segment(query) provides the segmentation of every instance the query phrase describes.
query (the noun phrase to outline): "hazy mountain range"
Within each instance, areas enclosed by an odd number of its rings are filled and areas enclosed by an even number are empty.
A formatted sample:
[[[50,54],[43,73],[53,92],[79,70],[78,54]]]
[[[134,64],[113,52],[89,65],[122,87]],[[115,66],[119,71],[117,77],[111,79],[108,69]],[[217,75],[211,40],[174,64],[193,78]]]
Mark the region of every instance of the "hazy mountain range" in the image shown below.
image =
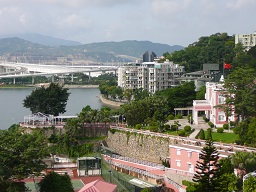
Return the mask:
[[[94,62],[113,62],[122,61],[124,62],[133,61],[136,59],[142,59],[142,55],[147,51],[153,51],[159,56],[166,52],[170,53],[174,51],[183,49],[184,47],[177,45],[169,46],[171,45],[157,43],[153,43],[149,41],[142,41],[130,40],[118,42],[102,42],[86,44],[82,44],[78,42],[61,39],[52,37],[35,34],[22,34],[20,35],[15,35],[18,37],[12,37],[4,38],[0,39],[0,56],[8,56],[7,60],[14,59],[15,56],[21,58],[21,56],[27,60],[32,60],[32,62],[36,62],[40,60],[55,60],[59,57],[65,57],[69,60],[86,60]]]

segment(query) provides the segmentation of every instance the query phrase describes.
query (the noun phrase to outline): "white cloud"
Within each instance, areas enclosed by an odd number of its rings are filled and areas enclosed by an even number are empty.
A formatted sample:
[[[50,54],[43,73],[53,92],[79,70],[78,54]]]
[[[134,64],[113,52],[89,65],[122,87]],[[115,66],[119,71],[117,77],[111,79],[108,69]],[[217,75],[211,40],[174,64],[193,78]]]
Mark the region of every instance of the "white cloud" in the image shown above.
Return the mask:
[[[178,1],[172,0],[152,0],[151,7],[152,13],[153,11],[154,16],[159,17],[166,17],[177,14],[180,10],[181,9],[180,4]]]
[[[140,40],[150,40],[156,42],[185,45],[197,41],[197,37],[204,35],[210,35],[219,32],[227,32],[230,34],[245,32],[253,32],[256,28],[254,18],[256,18],[256,13],[254,10],[256,6],[256,0],[128,0],[37,0],[0,0],[0,23],[1,27],[0,34],[27,32],[44,34],[62,38],[67,38],[77,40],[86,43],[102,41],[117,41],[129,39]]]
[[[229,0],[227,4],[227,8],[235,9],[250,8],[252,6],[256,6],[256,1],[254,0]],[[254,8],[255,10],[255,7]]]

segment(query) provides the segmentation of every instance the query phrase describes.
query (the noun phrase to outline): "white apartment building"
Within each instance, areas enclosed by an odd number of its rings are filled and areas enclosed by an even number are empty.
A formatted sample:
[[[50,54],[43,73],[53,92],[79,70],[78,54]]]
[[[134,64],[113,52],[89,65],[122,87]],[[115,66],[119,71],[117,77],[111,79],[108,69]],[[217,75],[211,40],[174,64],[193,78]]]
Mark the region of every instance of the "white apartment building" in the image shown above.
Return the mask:
[[[172,87],[173,86],[177,85],[180,83],[175,79],[177,78],[184,74],[185,69],[184,66],[181,66],[172,62],[167,61],[163,63],[151,62],[144,62],[141,64],[135,64],[133,65],[120,67],[118,70],[118,86],[119,86],[125,89],[136,89],[141,88],[146,90],[150,92],[150,93],[154,93],[157,91]]]
[[[241,43],[245,49],[246,50],[248,51],[250,48],[255,46],[256,44],[256,32],[253,34],[236,34],[235,37],[235,44]]]

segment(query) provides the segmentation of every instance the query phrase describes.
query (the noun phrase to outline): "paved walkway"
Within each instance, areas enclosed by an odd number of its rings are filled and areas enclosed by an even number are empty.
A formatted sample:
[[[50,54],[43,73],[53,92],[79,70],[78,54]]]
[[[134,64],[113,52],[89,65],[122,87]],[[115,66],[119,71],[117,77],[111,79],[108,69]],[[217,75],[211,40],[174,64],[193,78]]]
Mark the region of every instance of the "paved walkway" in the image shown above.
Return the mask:
[[[174,124],[175,121],[177,121],[182,125],[178,128],[180,129],[184,129],[184,127],[188,125],[189,127],[190,125],[192,129],[196,129],[195,130],[192,134],[190,134],[189,138],[191,139],[195,139],[195,137],[198,133],[200,130],[201,129],[207,130],[209,127],[208,123],[205,122],[202,117],[198,117],[198,125],[192,124],[189,123],[187,117],[185,117],[182,119],[170,120],[166,123],[170,125]]]

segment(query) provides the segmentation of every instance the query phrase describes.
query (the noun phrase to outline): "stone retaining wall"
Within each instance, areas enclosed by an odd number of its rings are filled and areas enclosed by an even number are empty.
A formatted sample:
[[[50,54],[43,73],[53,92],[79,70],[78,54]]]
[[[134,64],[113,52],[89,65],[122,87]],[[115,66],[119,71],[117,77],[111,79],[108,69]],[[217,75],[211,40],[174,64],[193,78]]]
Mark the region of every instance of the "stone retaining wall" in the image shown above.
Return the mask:
[[[111,148],[115,152],[123,156],[132,157],[134,158],[157,163],[162,163],[161,159],[164,159],[169,158],[170,154],[169,153],[169,146],[170,142],[168,138],[164,138],[155,136],[146,135],[138,133],[132,133],[128,132],[116,131],[115,133],[111,133],[109,130],[108,134],[108,138],[106,140],[107,143],[109,148]]]

